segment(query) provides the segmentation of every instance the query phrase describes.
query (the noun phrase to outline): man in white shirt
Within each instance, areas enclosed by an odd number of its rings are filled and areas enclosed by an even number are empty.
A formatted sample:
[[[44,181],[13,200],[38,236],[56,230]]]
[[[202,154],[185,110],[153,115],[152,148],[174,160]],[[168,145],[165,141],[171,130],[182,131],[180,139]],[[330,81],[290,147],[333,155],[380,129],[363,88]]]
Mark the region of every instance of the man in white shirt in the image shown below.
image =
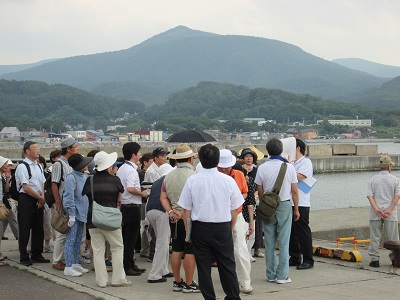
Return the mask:
[[[160,178],[161,177],[158,170],[160,166],[166,163],[167,159],[167,154],[170,152],[165,151],[163,147],[159,147],[155,149],[152,151],[153,161],[152,163],[146,171],[144,179],[144,181],[149,182],[154,182]]]
[[[147,197],[147,191],[141,191],[139,176],[137,170],[137,163],[140,158],[140,152],[141,146],[135,142],[128,142],[123,145],[123,155],[125,159],[125,163],[118,169],[117,174],[121,181],[124,188],[124,192],[122,196],[121,205],[121,211],[123,219],[122,232],[124,248],[124,268],[127,276],[138,276],[147,270],[139,268],[134,262],[133,258],[135,245],[137,240],[140,228],[141,214],[142,197]]]
[[[370,230],[370,237],[371,241],[369,246],[368,253],[371,259],[369,266],[376,268],[380,267],[379,260],[379,246],[382,235],[382,226],[384,229],[387,240],[399,241],[399,237],[397,207],[400,197],[399,177],[390,174],[390,173],[394,164],[390,156],[384,155],[380,159],[380,172],[369,181],[367,197],[371,205],[370,210],[369,222]],[[393,251],[390,251],[389,257],[394,265],[394,255]]]
[[[243,204],[244,200],[234,179],[218,171],[217,166],[219,162],[219,148],[210,144],[206,144],[199,149],[199,158],[202,166],[202,170],[188,178],[182,191],[178,204],[184,209],[183,216],[186,223],[188,218],[192,218],[192,225],[191,238],[194,247],[201,293],[205,299],[216,299],[211,274],[211,266],[212,256],[215,255],[221,283],[227,299],[240,299],[238,281],[235,269],[235,263],[232,233],[234,228],[237,217],[237,209]]]
[[[297,266],[298,270],[312,269],[314,265],[312,241],[312,234],[309,225],[310,199],[310,192],[306,193],[299,188],[299,209],[300,217],[298,221],[292,223],[289,248],[289,253],[290,257],[289,262],[289,266]],[[302,140],[296,138],[296,158],[294,162],[292,162],[297,172],[297,178],[299,182],[305,179],[313,176],[313,168],[311,160],[304,156],[306,145]],[[301,262],[301,256],[303,256],[303,262]]]
[[[292,217],[293,216],[294,222],[298,220],[300,216],[298,208],[298,198],[297,177],[295,169],[292,165],[288,164],[279,195],[281,202],[273,219],[269,224],[263,221],[265,241],[265,252],[267,268],[266,269],[267,281],[281,284],[290,283],[291,279],[288,277],[289,269],[289,245]],[[270,157],[265,163],[258,167],[255,183],[258,185],[258,193],[260,200],[265,192],[272,191],[283,163],[287,163],[287,160],[281,156],[283,149],[283,144],[279,139],[273,138],[266,143],[266,148]],[[278,242],[279,250],[279,261],[278,265],[276,264],[275,249],[276,242]],[[293,215],[291,201],[292,198],[294,204]]]

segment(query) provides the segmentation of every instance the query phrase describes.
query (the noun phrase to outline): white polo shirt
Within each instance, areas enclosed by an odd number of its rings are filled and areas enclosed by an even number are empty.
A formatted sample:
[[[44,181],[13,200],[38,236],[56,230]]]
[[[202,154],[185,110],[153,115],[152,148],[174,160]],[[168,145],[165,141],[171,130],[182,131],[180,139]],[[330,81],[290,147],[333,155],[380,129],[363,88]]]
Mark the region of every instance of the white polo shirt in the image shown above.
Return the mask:
[[[154,182],[160,178],[161,177],[159,173],[159,168],[155,162],[153,162],[146,171],[145,174],[144,181],[149,182]]]
[[[301,174],[307,178],[312,177],[313,175],[313,168],[312,163],[310,159],[303,156],[298,161],[292,162],[295,168],[296,172]],[[301,189],[298,189],[299,195],[299,201],[298,206],[305,207],[310,207],[310,192],[308,193],[303,192]]]
[[[187,210],[191,210],[191,217],[193,221],[198,221],[210,223],[214,223],[231,222],[231,211],[237,209],[243,204],[244,200],[242,195],[234,179],[218,171],[216,167],[211,169],[204,169],[188,178],[181,193],[178,203],[181,207]]]
[[[283,161],[276,159],[268,159],[266,162],[259,166],[255,180],[255,183],[262,186],[264,193],[272,190],[278,176]],[[280,195],[281,201],[292,200],[291,187],[291,183],[298,183],[296,172],[294,166],[290,164],[287,164],[287,169],[285,175],[279,195]]]
[[[140,181],[139,176],[137,170],[137,164],[130,162],[126,162],[117,170],[117,176],[119,177],[124,188],[124,192],[122,196],[121,204],[142,204],[142,197],[140,196],[134,195],[128,192],[128,188],[133,187],[140,191],[141,191]]]

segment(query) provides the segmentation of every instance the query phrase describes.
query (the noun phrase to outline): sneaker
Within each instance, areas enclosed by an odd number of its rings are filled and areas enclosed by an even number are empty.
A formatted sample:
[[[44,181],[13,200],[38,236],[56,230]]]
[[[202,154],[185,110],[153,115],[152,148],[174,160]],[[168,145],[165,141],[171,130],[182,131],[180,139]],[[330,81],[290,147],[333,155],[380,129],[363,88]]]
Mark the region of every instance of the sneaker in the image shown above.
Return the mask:
[[[256,259],[252,256],[250,254],[250,262],[252,263],[256,261]]]
[[[72,268],[75,270],[83,274],[84,273],[88,273],[89,271],[89,270],[84,268],[79,264],[74,264],[73,263]]]
[[[288,276],[287,278],[283,280],[278,280],[277,278],[276,283],[278,284],[282,284],[291,283],[292,281]]]
[[[201,292],[199,287],[195,281],[192,281],[192,284],[188,285],[186,283],[182,283],[184,284],[182,291],[184,293],[199,293]]]
[[[66,266],[64,265],[66,264],[61,261],[57,263],[53,263],[52,266],[52,268],[55,269],[63,271],[64,270]]]
[[[181,277],[181,281],[179,282],[173,281],[173,291],[176,292],[180,292],[182,291],[185,284],[182,278]]]
[[[80,264],[90,264],[91,262],[92,261],[84,256],[80,256],[79,261]]]
[[[67,276],[78,277],[82,275],[83,274],[72,267],[65,267],[64,271],[64,275]]]
[[[380,267],[379,261],[371,261],[369,265],[370,266],[376,268]]]
[[[47,253],[53,253],[54,249],[52,245],[45,245],[43,249],[44,252]]]
[[[276,278],[274,279],[267,278],[267,281],[270,282],[276,282],[277,279]]]
[[[124,287],[131,286],[132,284],[132,282],[130,281],[125,281],[125,282],[117,284],[112,284],[113,287]]]
[[[264,256],[264,255],[259,248],[258,250],[254,250],[254,255],[252,256],[257,257],[263,258]]]
[[[240,288],[240,292],[245,294],[249,294],[252,293],[253,289],[251,285],[250,285],[243,287],[242,285]]]

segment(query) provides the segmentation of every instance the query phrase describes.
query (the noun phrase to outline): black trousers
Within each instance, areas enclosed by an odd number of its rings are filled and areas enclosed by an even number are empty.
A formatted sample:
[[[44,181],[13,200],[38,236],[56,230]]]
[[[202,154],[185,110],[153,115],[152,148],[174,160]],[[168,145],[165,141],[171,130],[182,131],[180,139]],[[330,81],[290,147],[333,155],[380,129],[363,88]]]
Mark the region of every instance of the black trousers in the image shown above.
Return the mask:
[[[29,240],[31,232],[32,232],[31,244],[31,258],[38,258],[42,256],[43,248],[44,233],[43,228],[43,207],[39,209],[37,206],[37,199],[33,198],[28,195],[24,193],[20,193],[18,201],[18,212],[19,236],[18,241],[19,245],[20,259],[21,261],[25,260],[29,260],[29,255],[27,251],[27,247]]]
[[[209,300],[216,298],[211,275],[211,266],[213,254],[216,259],[220,279],[222,287],[226,295],[225,299],[240,299],[239,292],[239,286],[237,276],[235,269],[234,249],[230,222],[224,223],[205,223],[194,220],[192,227],[192,239],[197,267],[198,272],[199,286],[204,299]]]
[[[293,221],[292,224],[290,240],[289,247],[289,254],[292,260],[296,260],[300,261],[302,254],[303,256],[303,262],[310,263],[314,262],[313,258],[312,235],[311,230],[309,226],[309,217],[310,207],[299,207],[300,217],[298,221]]]
[[[134,259],[133,261],[135,246],[140,230],[141,212],[141,205],[134,205],[128,204],[130,205],[121,205],[122,221],[123,222],[122,229],[122,233],[124,248],[124,260],[123,258],[124,269],[128,269],[134,266]]]

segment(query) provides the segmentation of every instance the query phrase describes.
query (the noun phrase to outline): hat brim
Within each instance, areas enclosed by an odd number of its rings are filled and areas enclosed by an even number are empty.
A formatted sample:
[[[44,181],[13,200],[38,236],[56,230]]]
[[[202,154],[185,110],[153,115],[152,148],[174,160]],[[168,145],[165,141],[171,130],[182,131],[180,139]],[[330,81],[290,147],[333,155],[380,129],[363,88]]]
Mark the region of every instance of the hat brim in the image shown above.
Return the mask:
[[[183,159],[193,157],[197,155],[197,153],[192,152],[189,154],[182,154],[178,153],[174,154],[170,154],[169,157],[171,159]]]
[[[118,157],[118,154],[115,152],[114,152],[110,154],[109,153],[106,160],[102,161],[99,165],[95,166],[94,170],[95,169],[98,171],[102,171],[107,169],[112,166],[116,161]]]
[[[80,171],[81,170],[90,163],[93,159],[92,157],[82,157],[82,161],[74,168],[72,168],[76,171]]]
[[[218,165],[219,168],[226,168],[233,167],[236,163],[236,158],[233,154],[231,157],[231,161],[227,162],[223,162],[222,164],[221,161]]]

